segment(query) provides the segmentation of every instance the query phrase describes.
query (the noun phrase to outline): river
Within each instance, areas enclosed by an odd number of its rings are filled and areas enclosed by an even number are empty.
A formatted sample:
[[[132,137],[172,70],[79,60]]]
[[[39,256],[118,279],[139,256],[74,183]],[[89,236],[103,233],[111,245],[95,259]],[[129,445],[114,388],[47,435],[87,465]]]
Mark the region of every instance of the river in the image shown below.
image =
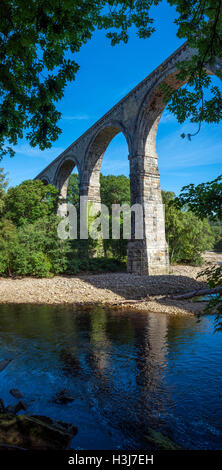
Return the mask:
[[[0,396],[7,405],[16,404],[16,400],[8,391],[13,388],[19,389],[24,395],[24,400],[28,405],[27,413],[44,415],[57,419],[72,423],[78,427],[78,433],[72,441],[71,447],[77,449],[149,449],[153,447],[146,437],[152,429],[160,432],[185,449],[222,449],[222,333],[214,333],[214,316],[204,316],[199,322],[192,316],[170,316],[162,314],[116,311],[99,307],[84,309],[67,306],[9,305],[0,305],[0,360],[12,359],[8,366],[0,373]],[[74,400],[66,404],[55,403],[54,399],[57,393],[66,389]]]

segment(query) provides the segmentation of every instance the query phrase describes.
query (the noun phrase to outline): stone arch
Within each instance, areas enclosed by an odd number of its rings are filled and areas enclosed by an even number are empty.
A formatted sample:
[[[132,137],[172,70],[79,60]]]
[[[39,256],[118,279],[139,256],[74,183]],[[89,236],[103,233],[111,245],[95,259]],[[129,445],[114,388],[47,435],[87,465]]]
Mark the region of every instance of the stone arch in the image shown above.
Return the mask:
[[[73,158],[74,157],[68,155],[65,159],[64,161],[64,158],[58,167],[54,178],[54,184],[59,190],[58,214],[60,217],[66,216],[67,212],[67,192],[69,180],[71,173],[76,166],[79,174],[79,166],[77,160]]]
[[[43,178],[40,178],[40,182],[41,180],[45,186],[49,184],[50,184],[50,182],[48,178],[44,176]]]
[[[42,182],[46,187],[48,183],[49,185],[50,183],[50,178],[48,176],[45,175],[41,176],[37,177],[39,178],[34,178],[37,179]]]
[[[68,179],[75,165],[77,166],[80,180],[79,190],[81,195],[87,196],[89,200],[100,204],[100,170],[103,156],[110,142],[118,133],[122,132],[126,139],[129,150],[131,197],[131,204],[139,203],[143,208],[142,222],[144,230],[144,238],[138,240],[133,236],[128,245],[128,272],[140,274],[163,274],[168,273],[169,261],[165,235],[164,213],[161,199],[160,178],[158,167],[158,157],[156,151],[156,138],[159,121],[166,105],[163,101],[163,97],[159,86],[161,82],[166,81],[175,88],[181,87],[184,83],[178,82],[176,62],[189,60],[195,52],[186,43],[178,49],[99,120],[42,171],[37,178],[41,179],[49,175],[50,183],[59,187],[63,197],[66,197]],[[211,74],[222,70],[222,60],[218,58],[214,65],[206,71]],[[134,234],[132,222],[132,234]]]
[[[78,173],[79,171],[78,164],[77,160],[70,156],[67,156],[65,160],[63,159],[57,169],[54,180],[54,185],[58,188],[60,192],[60,196],[62,199],[66,199],[67,195],[67,190],[68,186],[69,178],[74,168],[77,167]]]
[[[160,74],[154,86],[150,88],[142,101],[138,115],[135,136],[135,142],[134,153],[130,159],[130,174],[132,202],[141,204],[144,208],[144,240],[139,243],[133,240],[128,244],[128,271],[144,274],[160,274],[168,272],[169,264],[169,260],[168,249],[165,238],[165,229],[164,210],[162,202],[160,183],[160,177],[158,167],[158,156],[156,150],[156,140],[159,121],[166,105],[163,99],[163,95],[159,86],[163,81],[167,82],[172,88],[177,89],[184,85],[186,81],[182,82],[177,79],[178,72],[175,66],[171,66],[164,72]],[[207,69],[208,74],[213,74],[213,70]]]
[[[177,79],[178,71],[175,66],[173,66],[167,70],[167,72],[161,74],[155,86],[147,92],[141,104],[137,120],[136,145],[136,152],[143,155],[152,156],[157,158],[156,147],[156,140],[159,122],[163,112],[167,104],[163,99],[163,94],[160,88],[161,83],[165,82],[175,90],[180,88],[188,81],[186,80],[182,81]],[[212,67],[206,66],[206,72],[210,75],[215,75],[214,69],[222,71],[222,63],[216,60],[216,64]]]
[[[84,166],[82,170],[80,185],[81,189],[81,195],[87,195],[89,200],[94,202],[100,204],[100,171],[102,160],[106,150],[113,139],[117,135],[121,132],[124,136],[126,140],[129,150],[130,154],[132,146],[131,141],[131,137],[127,129],[118,121],[110,121],[107,123],[102,125],[93,136],[90,141],[87,147],[85,157]]]

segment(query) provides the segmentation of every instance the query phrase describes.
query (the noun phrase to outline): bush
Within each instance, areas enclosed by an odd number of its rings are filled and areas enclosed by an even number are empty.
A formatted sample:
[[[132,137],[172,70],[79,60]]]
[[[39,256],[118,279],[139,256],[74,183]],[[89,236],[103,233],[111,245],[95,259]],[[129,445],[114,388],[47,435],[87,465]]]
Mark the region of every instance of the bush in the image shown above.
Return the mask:
[[[214,236],[208,221],[207,219],[201,220],[192,212],[179,209],[174,204],[175,195],[172,193],[162,191],[165,207],[166,238],[169,245],[169,250],[171,262],[192,264],[193,265],[201,265],[203,261],[201,255],[204,251],[213,249],[214,243]]]
[[[68,273],[71,274],[76,274],[80,272],[93,272],[97,273],[108,272],[125,271],[126,267],[126,260],[120,262],[120,261],[112,259],[106,258],[84,258],[82,259],[78,258],[74,258],[69,262]]]
[[[39,220],[32,224],[27,224],[17,229],[12,222],[5,219],[0,224],[0,274],[31,275],[41,277],[47,277],[53,274],[61,273],[66,271],[68,264],[68,255],[70,248],[69,242],[60,240],[57,235],[57,226],[59,221],[58,217],[53,215]]]
[[[11,221],[7,219],[2,219],[0,223],[0,274],[6,274],[11,275],[13,270],[13,266],[18,237],[17,233],[17,229]]]
[[[211,229],[213,234],[215,238],[214,246],[214,250],[218,252],[222,252],[222,225],[211,225]]]
[[[53,213],[56,213],[58,200],[58,189],[51,185],[44,185],[42,181],[38,180],[28,180],[15,187],[9,189],[6,198],[5,207],[6,217],[11,220],[17,227],[26,224],[31,224],[43,217],[43,218],[49,216]]]

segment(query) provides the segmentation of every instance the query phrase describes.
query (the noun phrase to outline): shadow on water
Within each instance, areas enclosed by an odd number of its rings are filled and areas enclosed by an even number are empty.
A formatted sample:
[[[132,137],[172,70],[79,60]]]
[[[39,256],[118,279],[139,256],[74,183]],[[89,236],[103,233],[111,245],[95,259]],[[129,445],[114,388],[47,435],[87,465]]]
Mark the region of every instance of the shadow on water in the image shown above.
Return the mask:
[[[221,401],[222,379],[218,371],[221,366],[222,355],[221,338],[212,334],[213,323],[210,317],[206,317],[198,324],[191,318],[124,311],[119,312],[97,307],[86,309],[74,308],[68,306],[0,305],[0,360],[12,359],[6,368],[0,373],[1,385],[0,397],[8,404],[14,404],[14,399],[9,393],[9,389],[16,388],[21,390],[28,405],[27,413],[45,415],[51,418],[70,422],[78,427],[78,435],[73,439],[72,447],[80,449],[123,449],[156,448],[147,437],[156,430],[184,448],[220,448],[222,433],[222,420]],[[65,390],[69,393],[73,400],[65,404],[55,403],[55,397]]]

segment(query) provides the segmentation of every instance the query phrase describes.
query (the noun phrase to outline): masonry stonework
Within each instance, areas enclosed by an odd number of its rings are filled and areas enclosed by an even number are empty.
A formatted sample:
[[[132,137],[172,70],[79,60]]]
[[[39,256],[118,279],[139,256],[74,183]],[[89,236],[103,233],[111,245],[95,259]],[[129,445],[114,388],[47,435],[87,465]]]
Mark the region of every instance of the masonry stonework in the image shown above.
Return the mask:
[[[185,44],[177,50],[81,136],[40,173],[36,178],[56,186],[60,192],[60,201],[59,214],[64,215],[66,211],[66,197],[69,177],[75,167],[79,174],[79,192],[81,196],[87,196],[89,201],[96,203],[99,211],[101,202],[100,195],[100,169],[104,153],[112,139],[121,131],[124,135],[129,148],[131,204],[141,204],[143,208],[143,240],[135,239],[135,218],[132,214],[132,237],[128,244],[128,260],[127,264],[128,272],[142,275],[165,274],[169,269],[169,260],[168,249],[165,236],[164,208],[162,204],[160,182],[160,177],[158,169],[158,157],[156,151],[156,139],[159,121],[166,105],[164,101],[159,85],[165,81],[175,89],[177,89],[184,84],[177,80],[177,63],[191,58],[195,52]],[[212,68],[206,67],[208,74],[214,74],[215,70],[222,70],[222,62],[217,60]]]

